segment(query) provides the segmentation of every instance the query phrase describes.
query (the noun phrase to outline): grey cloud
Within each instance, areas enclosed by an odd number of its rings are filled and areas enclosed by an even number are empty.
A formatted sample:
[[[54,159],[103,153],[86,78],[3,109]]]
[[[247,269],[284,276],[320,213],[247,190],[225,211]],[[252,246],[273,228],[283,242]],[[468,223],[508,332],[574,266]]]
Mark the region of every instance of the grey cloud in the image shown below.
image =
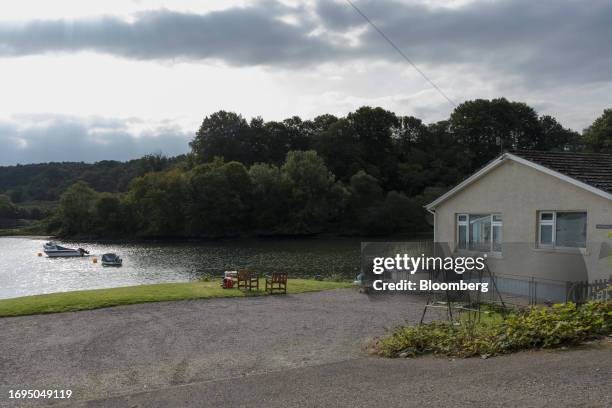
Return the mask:
[[[270,0],[242,8],[233,8],[202,14],[181,13],[167,10],[150,11],[134,15],[134,21],[128,22],[111,16],[80,20],[32,21],[21,24],[0,24],[0,57],[57,52],[75,52],[87,50],[137,59],[217,59],[236,66],[259,65],[297,67],[356,59],[400,60],[393,50],[370,28],[361,34],[359,46],[351,47],[338,42],[341,35],[365,23],[345,1],[319,0],[313,10],[303,6],[295,9]],[[612,2],[605,0],[580,1],[574,0],[541,1],[523,0],[474,1],[456,8],[433,8],[412,2],[408,3],[397,0],[355,0],[356,4],[409,54],[416,63],[426,65],[466,64],[497,72],[497,78],[531,84],[586,83],[609,80],[612,69]],[[287,24],[278,18],[287,14],[298,16],[298,24]]]
[[[369,1],[358,2],[359,7],[405,51],[415,62],[433,65],[456,64],[477,65],[516,77],[510,79],[533,83],[586,82],[609,81],[612,70],[612,2],[605,0],[596,0],[585,2],[570,0],[543,1],[521,0],[476,1],[457,8],[430,8],[423,5],[402,3],[397,1]],[[319,2],[318,15],[329,28],[342,31],[360,24],[358,14],[352,21],[343,2]],[[377,33],[370,29],[363,34],[361,47],[357,52],[389,59],[395,57]]]
[[[117,55],[128,58],[143,59],[220,59],[235,65],[242,65],[286,63],[298,64],[307,59],[317,59],[330,56],[323,51],[330,48],[322,40],[308,36],[314,27],[307,19],[300,19],[300,25],[284,23],[278,19],[289,11],[301,10],[288,8],[273,2],[261,2],[258,7],[237,8],[200,15],[163,10],[137,13],[132,23],[111,16],[73,21],[35,21],[19,24],[0,24],[0,55],[14,56],[54,52],[71,52],[87,50]]]
[[[19,115],[19,126],[12,120],[0,121],[0,165],[13,165],[19,163],[32,163],[56,161],[74,161],[93,162],[103,160],[130,160],[151,153],[160,153],[170,156],[186,153],[192,135],[185,132],[176,126],[166,125],[137,133],[129,129],[128,124],[135,119],[80,118],[67,116],[43,115]]]

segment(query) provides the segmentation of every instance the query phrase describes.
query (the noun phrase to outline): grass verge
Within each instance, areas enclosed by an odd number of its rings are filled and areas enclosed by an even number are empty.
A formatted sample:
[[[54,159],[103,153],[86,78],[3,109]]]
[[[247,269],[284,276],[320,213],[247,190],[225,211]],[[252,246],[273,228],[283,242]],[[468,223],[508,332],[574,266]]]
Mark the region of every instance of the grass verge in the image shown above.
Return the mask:
[[[612,334],[612,302],[590,302],[578,307],[572,303],[557,305],[550,307],[536,307],[526,311],[514,311],[504,319],[494,316],[477,323],[460,321],[458,325],[452,325],[447,322],[437,321],[417,326],[397,328],[391,336],[380,339],[374,346],[379,355],[387,357],[411,357],[429,353],[457,357],[490,356],[523,350],[576,345],[603,336]]]
[[[141,303],[167,301],[265,295],[263,291],[251,293],[235,289],[221,289],[219,279],[206,282],[201,281],[181,283],[156,284],[93,290],[75,291],[29,296],[0,300],[0,317],[17,316],[96,309],[114,306]],[[290,294],[336,289],[352,287],[351,283],[312,280],[304,279],[289,279],[287,289]],[[260,283],[260,288],[266,287],[263,279]]]

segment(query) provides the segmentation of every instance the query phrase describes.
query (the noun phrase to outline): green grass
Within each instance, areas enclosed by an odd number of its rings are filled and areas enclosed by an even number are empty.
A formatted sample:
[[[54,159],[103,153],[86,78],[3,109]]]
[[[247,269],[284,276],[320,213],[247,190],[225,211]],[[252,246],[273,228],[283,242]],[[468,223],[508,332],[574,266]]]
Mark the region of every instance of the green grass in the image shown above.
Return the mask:
[[[501,312],[497,309],[483,303],[480,307],[480,316],[478,316],[478,313],[474,311],[467,311],[459,315],[458,321],[463,324],[469,324],[470,321],[477,322],[481,324],[490,325],[495,325],[503,323],[504,318]],[[478,306],[468,306],[469,308],[474,309]]]
[[[6,237],[15,236],[45,236],[49,235],[46,222],[42,221],[33,221],[26,225],[21,226],[13,228],[0,228],[0,236],[8,236]]]
[[[260,286],[261,290],[257,293],[250,293],[235,289],[221,289],[219,279],[206,282],[195,282],[143,285],[137,286],[115,288],[65,292],[30,296],[0,300],[0,317],[17,316],[37,314],[66,312],[95,309],[121,305],[151,302],[229,297],[236,297],[260,295],[265,295],[263,290],[265,283],[261,279]],[[289,279],[287,287],[288,293],[292,294],[352,287],[351,283],[298,279]]]

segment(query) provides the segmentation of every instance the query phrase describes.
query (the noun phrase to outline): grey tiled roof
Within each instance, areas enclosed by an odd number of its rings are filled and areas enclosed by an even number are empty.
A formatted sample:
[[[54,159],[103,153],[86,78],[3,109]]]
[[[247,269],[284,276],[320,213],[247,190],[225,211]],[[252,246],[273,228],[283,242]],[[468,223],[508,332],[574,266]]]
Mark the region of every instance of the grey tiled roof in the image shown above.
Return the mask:
[[[607,192],[612,193],[612,154],[590,153],[560,152],[551,152],[524,150],[510,151],[510,153],[553,170]]]

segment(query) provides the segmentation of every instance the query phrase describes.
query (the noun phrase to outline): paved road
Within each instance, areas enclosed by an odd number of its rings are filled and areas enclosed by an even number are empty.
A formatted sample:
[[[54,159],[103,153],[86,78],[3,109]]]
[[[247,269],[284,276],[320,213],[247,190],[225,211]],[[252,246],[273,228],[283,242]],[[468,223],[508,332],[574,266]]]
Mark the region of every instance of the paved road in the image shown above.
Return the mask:
[[[174,387],[162,390],[83,403],[80,408],[133,407],[215,407],[219,406],[238,407],[462,407],[612,407],[612,363],[610,350],[585,350],[561,352],[531,352],[488,359],[450,360],[430,357],[418,359],[390,360],[386,359],[364,358],[261,375]]]
[[[367,341],[398,324],[417,322],[423,306],[419,298],[403,296],[367,297],[350,289],[288,296],[205,300],[135,305],[72,313],[0,319],[0,406],[14,406],[6,397],[10,388],[71,388],[75,395],[68,405],[102,407],[249,406],[438,406],[481,405],[548,406],[574,405],[603,406],[610,401],[612,353],[610,348],[564,352],[536,352],[485,360],[475,359],[450,361],[446,359],[426,358],[410,360],[388,360],[369,357],[363,348]]]

